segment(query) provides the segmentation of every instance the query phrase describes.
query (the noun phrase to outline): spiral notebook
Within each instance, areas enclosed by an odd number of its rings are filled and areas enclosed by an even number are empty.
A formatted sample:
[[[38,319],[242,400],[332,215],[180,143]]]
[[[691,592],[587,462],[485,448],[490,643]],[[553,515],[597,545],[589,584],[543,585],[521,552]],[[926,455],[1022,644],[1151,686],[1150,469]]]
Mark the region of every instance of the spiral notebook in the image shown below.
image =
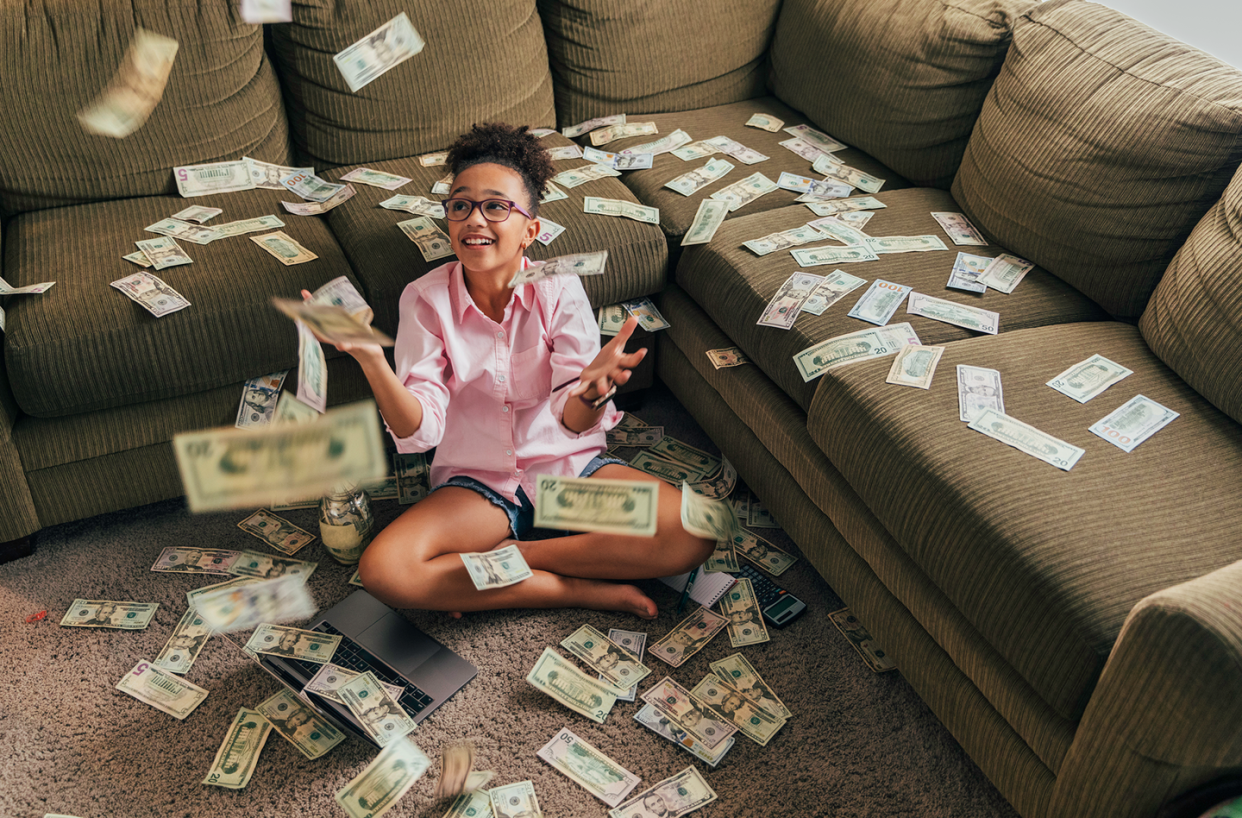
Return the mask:
[[[701,569],[690,592],[690,599],[704,607],[711,607],[736,583],[736,578],[730,574],[722,572],[704,573]],[[679,592],[683,591],[690,574],[689,572],[679,575],[660,578],[660,581]]]

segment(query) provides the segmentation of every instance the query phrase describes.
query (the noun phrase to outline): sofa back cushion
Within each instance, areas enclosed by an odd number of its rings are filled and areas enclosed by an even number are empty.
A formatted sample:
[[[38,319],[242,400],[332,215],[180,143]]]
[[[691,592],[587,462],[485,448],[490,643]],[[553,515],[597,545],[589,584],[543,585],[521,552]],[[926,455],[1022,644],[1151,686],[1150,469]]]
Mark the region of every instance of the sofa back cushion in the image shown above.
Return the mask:
[[[707,108],[753,98],[765,94],[766,72],[765,59],[781,0],[720,0],[707,4],[691,0],[538,0],[556,84],[556,114],[562,128],[596,116],[619,113],[648,114]]]
[[[1145,340],[1158,357],[1222,412],[1242,424],[1242,369],[1236,363],[1242,359],[1242,170],[1238,171],[1223,196],[1200,221],[1165,272],[1138,324]]]
[[[415,2],[411,0],[301,0],[293,5],[293,22],[271,27],[274,55],[287,95],[288,114],[295,146],[303,158],[319,164],[347,165],[409,156],[446,148],[475,122],[503,121],[516,125],[551,126],[554,119],[552,86],[543,31],[533,0],[491,0],[476,4]],[[404,12],[426,45],[421,51],[353,93],[332,57]]]
[[[238,159],[243,155],[288,165],[290,150],[279,85],[263,50],[263,28],[242,22],[233,3],[196,0],[29,0],[0,7],[0,94],[6,110],[0,124],[0,210],[4,215],[68,204],[175,192],[173,166]],[[76,116],[103,92],[121,65],[134,32],[138,27],[175,39],[179,45],[163,95],[144,125],[123,139],[86,133]]]
[[[785,0],[771,49],[772,90],[781,100],[798,109],[834,137],[864,151],[918,185],[949,188],[986,95],[1004,59],[1009,44],[1013,18],[1031,4],[1028,0]]]
[[[1083,292],[1118,318],[1137,319],[1177,249],[1224,190],[1242,158],[1242,72],[1103,5],[1075,0],[1050,0],[1017,20],[1009,55],[985,103],[951,190],[966,212],[995,242],[1037,263]]]

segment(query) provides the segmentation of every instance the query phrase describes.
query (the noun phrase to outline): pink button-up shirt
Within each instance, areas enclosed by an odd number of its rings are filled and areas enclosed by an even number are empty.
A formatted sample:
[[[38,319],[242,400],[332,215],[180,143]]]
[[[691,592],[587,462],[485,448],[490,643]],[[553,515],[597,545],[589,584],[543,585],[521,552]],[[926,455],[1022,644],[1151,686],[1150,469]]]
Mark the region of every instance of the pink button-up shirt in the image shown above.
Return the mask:
[[[606,447],[606,431],[622,417],[610,401],[597,424],[579,434],[568,430],[561,421],[569,390],[600,350],[598,325],[580,280],[572,275],[554,276],[516,287],[499,324],[479,309],[466,289],[461,262],[449,262],[408,285],[401,296],[399,326],[395,344],[396,375],[424,407],[421,428],[407,438],[395,438],[399,452],[420,452],[437,447],[430,477],[433,487],[457,475],[474,478],[515,502],[519,485],[533,502],[536,475],[575,476]]]

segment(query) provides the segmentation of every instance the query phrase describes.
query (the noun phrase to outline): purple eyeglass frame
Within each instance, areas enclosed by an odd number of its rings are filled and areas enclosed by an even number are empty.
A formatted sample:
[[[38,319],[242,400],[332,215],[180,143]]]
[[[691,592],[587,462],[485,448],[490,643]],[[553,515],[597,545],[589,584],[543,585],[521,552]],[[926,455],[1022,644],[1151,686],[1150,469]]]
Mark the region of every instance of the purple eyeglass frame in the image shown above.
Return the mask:
[[[534,219],[532,215],[519,205],[511,200],[497,199],[488,199],[480,201],[476,201],[460,197],[451,197],[443,200],[441,204],[445,206],[446,220],[457,221],[463,221],[469,218],[477,207],[487,222],[500,223],[506,221],[514,209],[529,219]],[[502,220],[492,220],[486,216],[486,212],[482,210],[482,205],[493,202],[506,203],[511,209]],[[460,219],[449,219],[447,205],[454,201],[463,201],[471,204],[471,209]]]

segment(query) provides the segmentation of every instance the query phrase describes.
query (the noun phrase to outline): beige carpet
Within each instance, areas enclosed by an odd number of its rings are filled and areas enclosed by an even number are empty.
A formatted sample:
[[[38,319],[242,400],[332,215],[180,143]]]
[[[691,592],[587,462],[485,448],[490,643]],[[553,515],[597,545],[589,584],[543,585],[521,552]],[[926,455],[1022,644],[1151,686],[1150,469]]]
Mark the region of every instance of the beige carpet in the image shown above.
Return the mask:
[[[139,660],[156,656],[184,611],[186,590],[219,581],[207,575],[181,576],[149,572],[163,546],[265,548],[235,525],[244,512],[193,516],[177,500],[53,528],[41,534],[36,555],[0,567],[0,796],[0,816],[39,818],[48,811],[90,818],[141,816],[343,816],[332,796],[375,756],[372,747],[351,738],[317,761],[309,761],[273,732],[248,787],[237,792],[200,784],[238,708],[255,706],[280,687],[224,640],[211,638],[186,678],[212,692],[183,723],[121,693],[113,687]],[[434,759],[446,742],[470,738],[478,748],[477,768],[496,770],[496,784],[531,779],[546,816],[606,816],[607,807],[539,760],[534,753],[565,725],[642,778],[643,788],[695,763],[720,797],[695,816],[786,816],[1012,818],[1016,815],[897,673],[874,675],[826,617],[842,604],[815,571],[802,561],[777,581],[808,603],[810,611],[767,643],[743,651],[795,715],[765,749],[740,736],[729,754],[714,771],[632,720],[640,704],[618,703],[605,724],[595,725],[527,686],[524,677],[544,647],[556,643],[583,623],[647,631],[652,642],[674,626],[675,594],[657,582],[643,583],[663,611],[655,622],[585,611],[515,611],[470,615],[458,622],[439,614],[407,611],[408,618],[480,667],[477,678],[425,722],[412,737]],[[73,598],[155,601],[162,604],[149,629],[137,632],[59,628],[58,623]],[[694,445],[714,449],[666,391],[656,388],[636,414]],[[334,564],[317,541],[296,556],[320,562],[309,584],[316,602],[325,609],[351,592],[350,569]],[[708,663],[734,651],[724,633],[679,670],[651,660],[657,679],[667,672],[689,688],[709,672]],[[442,816],[448,805],[431,799],[437,767],[387,814],[394,816]],[[381,523],[392,519],[401,509],[392,501],[375,506]],[[315,529],[314,512],[289,512],[294,523]],[[26,616],[47,609],[46,620],[26,625]]]

